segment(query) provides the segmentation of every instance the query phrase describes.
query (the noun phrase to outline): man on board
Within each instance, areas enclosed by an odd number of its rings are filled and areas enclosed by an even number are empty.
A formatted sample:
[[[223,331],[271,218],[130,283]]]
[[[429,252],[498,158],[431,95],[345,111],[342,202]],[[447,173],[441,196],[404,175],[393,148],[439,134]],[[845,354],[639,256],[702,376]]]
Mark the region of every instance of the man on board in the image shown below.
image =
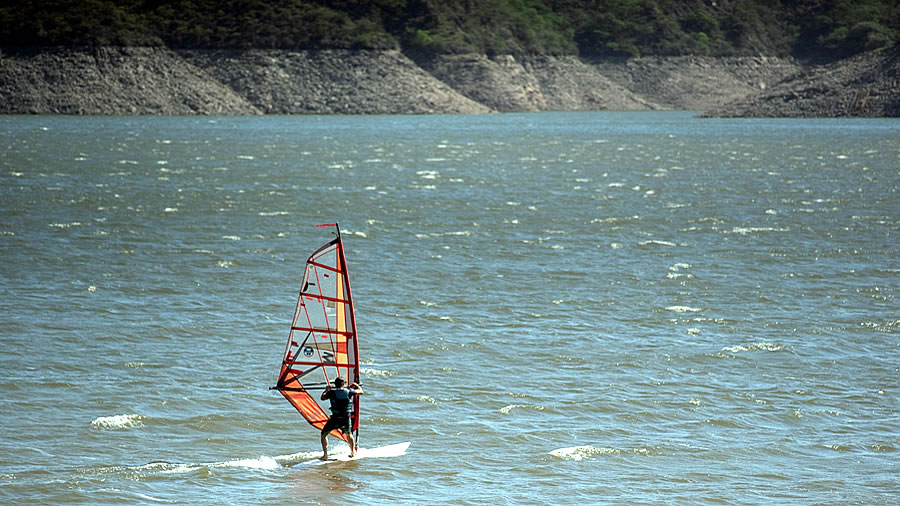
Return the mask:
[[[326,388],[321,396],[321,400],[330,399],[332,413],[321,432],[321,441],[323,452],[322,460],[328,460],[328,445],[327,436],[333,430],[337,429],[348,436],[350,448],[350,458],[355,456],[355,440],[351,431],[350,414],[352,396],[364,394],[361,387],[355,382],[351,384],[349,388],[344,388],[345,380],[338,376],[334,381],[334,389],[326,383]]]

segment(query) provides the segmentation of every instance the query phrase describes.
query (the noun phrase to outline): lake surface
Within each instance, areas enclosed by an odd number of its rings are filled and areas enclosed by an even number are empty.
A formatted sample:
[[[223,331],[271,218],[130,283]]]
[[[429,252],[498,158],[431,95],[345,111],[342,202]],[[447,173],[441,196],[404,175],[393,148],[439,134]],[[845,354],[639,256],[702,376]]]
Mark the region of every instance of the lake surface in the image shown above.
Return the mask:
[[[0,428],[0,502],[100,503],[616,504],[894,504],[900,492],[900,304],[900,120],[773,120],[697,119],[685,112],[601,112],[457,116],[291,117],[0,117],[0,305]],[[306,463],[320,454],[318,435],[277,392],[273,391],[306,257],[333,236],[318,223],[341,223],[357,308],[364,389],[360,443],[365,449],[411,441],[406,454],[316,466]]]

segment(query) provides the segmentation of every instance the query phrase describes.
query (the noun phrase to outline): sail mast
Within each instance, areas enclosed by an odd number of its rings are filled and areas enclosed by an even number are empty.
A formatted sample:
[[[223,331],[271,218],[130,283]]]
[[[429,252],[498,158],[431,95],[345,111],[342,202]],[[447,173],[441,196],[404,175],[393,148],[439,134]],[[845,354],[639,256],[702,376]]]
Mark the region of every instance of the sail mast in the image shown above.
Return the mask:
[[[345,273],[345,279],[347,290],[346,297],[350,311],[349,316],[353,339],[352,340],[353,353],[357,358],[357,362],[359,357],[358,338],[355,315],[355,307],[353,303],[349,271],[346,264],[346,258],[339,226],[336,222],[335,224],[339,246],[341,270]],[[351,430],[354,430],[356,444],[359,445],[359,413],[360,401],[359,396],[354,396],[353,403],[353,418],[351,421]],[[353,370],[353,378],[348,377],[348,383],[359,383],[360,378],[359,363]]]

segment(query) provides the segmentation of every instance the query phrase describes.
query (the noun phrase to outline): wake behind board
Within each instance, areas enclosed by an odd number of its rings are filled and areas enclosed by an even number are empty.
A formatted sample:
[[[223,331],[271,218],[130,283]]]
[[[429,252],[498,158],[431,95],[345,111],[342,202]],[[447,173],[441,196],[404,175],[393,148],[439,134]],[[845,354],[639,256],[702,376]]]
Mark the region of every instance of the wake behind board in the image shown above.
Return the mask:
[[[405,442],[392,445],[374,448],[359,448],[352,458],[349,454],[349,448],[346,452],[331,454],[328,460],[315,459],[298,463],[303,466],[322,465],[338,462],[345,462],[354,461],[366,458],[385,458],[396,457],[404,455],[411,443]]]

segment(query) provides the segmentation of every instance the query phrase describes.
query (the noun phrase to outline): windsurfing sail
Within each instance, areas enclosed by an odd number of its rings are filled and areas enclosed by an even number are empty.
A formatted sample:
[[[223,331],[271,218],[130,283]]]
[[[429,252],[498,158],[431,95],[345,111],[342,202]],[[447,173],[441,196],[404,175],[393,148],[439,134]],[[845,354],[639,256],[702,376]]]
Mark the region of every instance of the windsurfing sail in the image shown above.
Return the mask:
[[[275,387],[313,427],[321,431],[329,417],[330,401],[320,399],[324,387],[339,376],[349,384],[359,381],[359,352],[355,316],[344,249],[338,224],[318,226],[335,227],[336,238],[316,250],[307,260],[295,311],[277,382]],[[358,436],[360,409],[359,396],[352,396],[351,429]],[[336,429],[330,434],[349,442],[349,436]]]

